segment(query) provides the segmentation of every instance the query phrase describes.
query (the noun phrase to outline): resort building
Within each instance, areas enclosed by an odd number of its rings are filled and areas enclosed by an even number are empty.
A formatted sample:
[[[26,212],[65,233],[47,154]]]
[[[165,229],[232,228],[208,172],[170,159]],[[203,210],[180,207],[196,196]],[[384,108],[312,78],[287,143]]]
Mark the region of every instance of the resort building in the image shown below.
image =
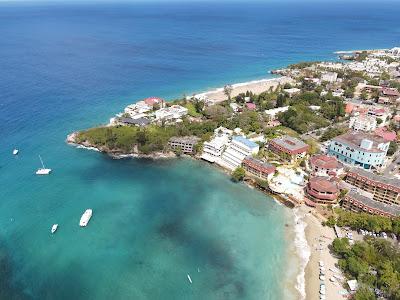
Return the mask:
[[[245,157],[250,156],[258,153],[259,149],[259,145],[241,136],[234,136],[232,141],[223,153],[221,159],[216,162],[226,168],[227,168],[232,170],[240,166],[245,158]]]
[[[318,154],[319,155],[314,155],[309,159],[311,170],[312,168],[312,173],[316,176],[335,176],[339,175],[343,172],[343,168],[342,164],[338,161],[336,157],[326,155]]]
[[[349,127],[350,128],[356,131],[361,131],[368,132],[373,131],[375,130],[377,126],[377,122],[375,117],[369,115],[359,114],[350,118]]]
[[[306,154],[310,146],[296,138],[286,135],[281,137],[270,140],[268,146],[269,150],[276,153],[281,156],[287,156],[291,160],[296,160],[305,157]]]
[[[188,109],[179,105],[173,105],[170,107],[162,108],[156,111],[155,110],[155,114],[156,120],[168,120],[179,119],[188,114]]]
[[[271,179],[271,178],[274,174],[276,169],[275,166],[274,166],[270,164],[254,158],[252,156],[248,156],[243,160],[242,165],[242,167],[250,174],[265,180]]]
[[[334,156],[343,163],[364,167],[362,168],[369,169],[379,167],[383,165],[390,144],[380,136],[356,132],[352,132],[333,138],[329,146],[328,154]]]
[[[164,106],[164,102],[166,102],[162,99],[157,97],[151,97],[143,100],[143,102],[147,105],[151,107],[153,107],[157,105],[161,108]]]
[[[371,172],[369,172],[360,168],[353,168],[349,170],[345,179],[345,182],[357,188],[367,192],[371,194],[374,201],[391,205],[400,205],[399,192],[400,194],[400,180],[395,178],[381,175],[377,175]]]
[[[311,201],[311,206],[313,206],[312,204],[336,204],[339,193],[339,188],[336,179],[319,176],[310,178],[306,187],[305,190],[307,200]],[[306,201],[306,203],[310,204],[309,201]]]
[[[222,156],[222,154],[226,148],[230,141],[230,139],[225,135],[215,136],[211,141],[208,142],[204,142],[203,147],[203,153],[201,157],[201,158],[205,160],[213,163]]]
[[[387,217],[392,218],[400,216],[400,205],[390,205],[380,202],[374,200],[370,197],[356,191],[350,191],[344,198],[342,202],[343,209],[344,208],[354,212],[363,212],[375,215],[383,216]]]
[[[198,142],[200,140],[198,137],[192,136],[188,136],[184,137],[171,137],[168,143],[172,150],[180,150],[184,153],[190,154],[194,153],[194,147]]]

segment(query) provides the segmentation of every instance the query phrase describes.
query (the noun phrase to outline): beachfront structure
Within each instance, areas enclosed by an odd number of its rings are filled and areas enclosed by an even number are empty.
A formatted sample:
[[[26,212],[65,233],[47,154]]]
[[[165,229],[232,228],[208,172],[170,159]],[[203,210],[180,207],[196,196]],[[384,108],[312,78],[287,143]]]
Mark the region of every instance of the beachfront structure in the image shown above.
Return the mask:
[[[337,81],[338,75],[336,72],[326,72],[321,75],[321,80],[322,82],[326,82],[333,83]]]
[[[272,151],[283,157],[287,157],[291,160],[295,160],[303,158],[306,154],[310,146],[298,139],[287,135],[280,137],[270,140],[268,144],[268,148]]]
[[[272,109],[266,110],[265,109],[265,114],[268,116],[270,121],[273,121],[277,119],[277,116],[279,113],[288,111],[289,107],[290,106],[286,106],[284,107],[280,107]]]
[[[165,101],[163,99],[156,97],[150,97],[143,100],[143,102],[147,105],[153,108],[155,106],[159,106],[160,108],[164,107],[164,105]]]
[[[370,115],[359,114],[350,118],[349,127],[351,129],[358,131],[370,132],[375,130],[377,126],[377,122],[375,117]]]
[[[172,150],[179,150],[183,152],[184,153],[191,154],[195,152],[194,146],[198,143],[200,139],[198,137],[192,136],[187,136],[183,137],[173,137],[169,140],[168,144]]]
[[[242,165],[242,167],[250,174],[265,180],[269,180],[274,174],[276,169],[275,166],[274,166],[270,164],[254,158],[252,156],[248,156],[243,160]]]
[[[400,180],[396,178],[381,175],[377,175],[371,172],[369,172],[360,168],[351,168],[348,172],[346,177],[345,182],[357,188],[372,194],[372,199],[375,201],[391,205],[400,205],[400,200],[399,196],[400,192]]]
[[[212,139],[208,142],[204,142],[203,147],[203,153],[201,157],[201,158],[205,160],[213,163],[217,160],[221,158],[222,154],[228,145],[230,141],[229,137],[225,135],[217,135]]]
[[[216,162],[224,167],[232,170],[240,166],[241,166],[242,162],[247,156],[251,156],[258,153],[259,149],[259,145],[241,136],[234,136],[232,141],[223,153],[221,159]]]
[[[342,164],[338,161],[336,157],[320,154],[316,155],[313,155],[309,160],[312,171],[313,174],[317,176],[335,176],[339,175],[343,172],[343,168]]]
[[[400,205],[390,205],[376,201],[362,193],[355,191],[350,191],[344,198],[342,202],[342,207],[351,211],[356,212],[363,212],[371,214],[376,215],[392,218],[400,216]]]
[[[384,163],[389,146],[389,142],[385,141],[382,137],[376,135],[357,132],[351,132],[333,138],[329,146],[328,154],[336,157],[337,159],[346,164],[360,166],[366,169],[381,167]]]
[[[150,124],[150,120],[144,117],[136,118],[127,118],[121,117],[123,118],[118,118],[116,119],[116,123],[120,125],[131,125],[135,126],[142,127],[146,126]]]
[[[155,112],[155,116],[156,120],[168,120],[179,119],[188,114],[188,109],[182,106],[178,105],[173,105],[170,107],[162,108],[156,111]]]
[[[124,113],[127,114],[129,114],[130,117],[134,118],[134,117],[139,115],[144,114],[152,110],[152,107],[148,105],[143,101],[139,101],[139,102],[129,105],[124,109]],[[140,115],[139,117],[141,117]]]
[[[339,189],[337,181],[335,178],[329,178],[321,176],[316,176],[309,179],[308,183],[305,188],[306,196],[307,200],[306,203],[310,203],[310,201],[314,204],[336,204],[339,193]]]

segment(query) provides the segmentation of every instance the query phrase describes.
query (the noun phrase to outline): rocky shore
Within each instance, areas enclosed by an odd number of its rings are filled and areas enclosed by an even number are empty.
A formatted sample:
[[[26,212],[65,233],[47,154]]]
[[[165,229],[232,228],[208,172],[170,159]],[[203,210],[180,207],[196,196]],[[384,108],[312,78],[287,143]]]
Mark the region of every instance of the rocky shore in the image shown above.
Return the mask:
[[[91,150],[99,152],[106,154],[114,159],[134,158],[155,159],[153,160],[160,159],[167,159],[176,158],[176,154],[172,151],[164,152],[154,152],[147,154],[139,152],[138,148],[134,146],[133,152],[124,152],[118,149],[110,149],[106,146],[98,147],[94,145],[87,141],[81,142],[76,141],[77,136],[78,132],[73,132],[67,136],[66,140],[67,144],[80,148]]]

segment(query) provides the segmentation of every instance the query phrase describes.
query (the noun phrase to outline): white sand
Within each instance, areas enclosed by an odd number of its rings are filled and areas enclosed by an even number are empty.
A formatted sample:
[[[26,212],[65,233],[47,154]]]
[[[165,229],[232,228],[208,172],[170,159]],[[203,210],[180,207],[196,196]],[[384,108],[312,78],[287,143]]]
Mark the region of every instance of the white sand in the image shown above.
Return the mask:
[[[241,93],[245,93],[246,91],[250,91],[256,94],[259,94],[270,89],[271,87],[274,89],[280,85],[284,85],[286,83],[290,83],[294,81],[288,77],[280,77],[278,78],[268,79],[264,79],[253,81],[241,83],[233,84],[232,86],[233,90],[232,91],[231,96],[234,97]],[[227,97],[224,93],[223,88],[219,88],[214,90],[202,93],[196,94],[195,97],[202,98],[206,97],[217,102],[226,101]]]

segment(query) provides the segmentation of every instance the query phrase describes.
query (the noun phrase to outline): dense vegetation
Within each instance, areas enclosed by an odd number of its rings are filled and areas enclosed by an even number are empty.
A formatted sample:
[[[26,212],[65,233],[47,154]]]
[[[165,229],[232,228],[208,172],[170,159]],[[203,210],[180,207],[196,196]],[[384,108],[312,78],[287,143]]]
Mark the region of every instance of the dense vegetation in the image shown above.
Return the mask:
[[[98,147],[105,147],[109,150],[121,151],[125,153],[134,152],[136,145],[139,152],[147,154],[147,153],[159,151],[164,151],[167,149],[168,141],[172,136],[181,136],[194,135],[199,137],[204,140],[208,139],[210,135],[216,127],[215,123],[208,121],[200,123],[195,123],[183,122],[183,123],[171,126],[159,126],[153,125],[141,128],[130,126],[118,126],[93,128],[80,132],[77,137],[77,142],[80,143],[87,141],[92,145]]]
[[[288,111],[279,114],[278,119],[283,125],[288,127],[294,130],[299,133],[304,133],[316,129],[330,125],[329,121],[322,116],[316,113],[308,107],[303,105],[297,105],[295,106],[291,106]]]
[[[244,179],[245,175],[245,169],[241,167],[238,167],[232,172],[231,177],[232,181],[237,182],[242,181]]]
[[[324,131],[320,138],[320,141],[323,142],[330,140],[335,137],[343,134],[347,132],[349,128],[345,127],[331,127]]]
[[[399,249],[394,247],[390,242],[382,239],[371,238],[367,238],[363,241],[356,242],[351,246],[347,238],[337,239],[332,242],[332,250],[339,258],[339,266],[344,272],[347,278],[358,279],[359,288],[353,299],[363,300],[376,299],[376,294],[391,299],[396,300],[400,299],[400,253]]]
[[[340,227],[349,227],[355,230],[364,229],[369,231],[378,232],[391,232],[400,235],[400,217],[398,218],[392,219],[376,215],[372,215],[365,213],[357,213],[340,209],[335,209],[335,217],[330,217],[324,225],[332,226],[336,224]]]

